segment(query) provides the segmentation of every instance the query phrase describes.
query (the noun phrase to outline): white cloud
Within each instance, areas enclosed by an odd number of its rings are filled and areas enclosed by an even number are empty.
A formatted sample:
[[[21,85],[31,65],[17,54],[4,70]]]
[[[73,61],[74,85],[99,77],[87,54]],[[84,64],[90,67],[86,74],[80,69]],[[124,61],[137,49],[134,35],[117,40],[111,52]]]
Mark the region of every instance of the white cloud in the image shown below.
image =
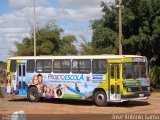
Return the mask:
[[[100,3],[101,1],[108,2],[106,1],[115,2],[115,0],[60,0],[58,1],[62,4],[60,5],[67,7],[67,6],[71,6],[80,8],[93,7],[99,7],[100,5]]]
[[[9,4],[12,9],[17,9],[27,7],[32,7],[34,2],[34,0],[9,0]],[[36,6],[47,4],[48,0],[35,0]]]
[[[87,0],[59,0],[61,4],[65,6],[69,6],[82,7],[91,6],[95,7],[96,5],[96,7],[99,6],[98,2],[99,4],[100,0],[93,0],[95,1]]]
[[[57,7],[55,8],[51,6],[47,6],[45,5],[52,1],[46,0],[36,0],[36,16],[37,20],[40,25],[44,25],[47,21],[52,20],[56,20],[61,26],[65,31],[65,34],[71,34],[75,35],[79,38],[80,35],[86,36],[88,38],[86,39],[91,38],[91,32],[87,26],[88,25],[89,27],[89,21],[98,18],[100,18],[102,14],[100,4],[99,5],[100,0],[92,0],[94,1],[88,0],[59,0],[60,4],[66,7]],[[29,36],[30,34],[31,26],[33,19],[33,10],[32,3],[33,5],[33,0],[9,0],[9,4],[13,10],[12,11],[12,12],[8,14],[4,14],[0,16],[0,48],[4,47],[2,45],[5,40],[6,45],[5,48],[15,49],[15,47],[13,43],[15,41],[22,41],[23,38]],[[7,49],[4,49],[5,53],[8,54]],[[70,23],[74,23],[79,25],[73,26],[75,25]],[[85,27],[81,24],[86,23]],[[5,58],[0,58],[1,61],[1,59],[5,59],[8,57],[3,57]],[[3,55],[2,52],[0,52],[0,55]],[[63,25],[61,24],[63,21],[64,23]]]
[[[29,36],[30,28],[30,24],[29,26],[28,20],[31,16],[32,15],[28,16],[29,10],[26,8],[24,8],[24,9],[16,11],[11,12],[13,13],[8,14],[4,14],[0,16],[0,47],[0,60],[6,61],[6,60],[9,56],[9,50],[14,50],[16,49],[14,45],[14,41],[16,41],[21,42],[21,41],[24,37]]]
[[[69,9],[55,8],[51,8],[37,7],[36,12],[37,10],[37,16],[38,20],[43,20],[52,19],[50,18],[57,20],[57,21],[62,20],[78,21],[84,21],[88,22],[89,20],[98,18],[103,14],[99,11],[101,11],[101,8],[88,8],[73,10],[75,9]]]
[[[0,28],[0,33],[3,34],[7,34],[18,33],[16,34],[21,33],[27,32],[26,31],[26,29],[24,28]]]

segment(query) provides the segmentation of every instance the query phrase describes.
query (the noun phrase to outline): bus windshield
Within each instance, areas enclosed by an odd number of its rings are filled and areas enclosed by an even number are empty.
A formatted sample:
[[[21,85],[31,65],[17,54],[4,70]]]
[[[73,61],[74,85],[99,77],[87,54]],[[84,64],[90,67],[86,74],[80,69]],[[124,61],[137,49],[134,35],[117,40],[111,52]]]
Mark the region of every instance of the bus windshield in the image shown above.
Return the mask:
[[[147,75],[146,76],[147,72],[147,64],[144,62],[138,62],[140,63],[136,62],[131,62],[133,63],[124,63],[123,66],[123,77],[124,79],[139,78],[145,78]]]

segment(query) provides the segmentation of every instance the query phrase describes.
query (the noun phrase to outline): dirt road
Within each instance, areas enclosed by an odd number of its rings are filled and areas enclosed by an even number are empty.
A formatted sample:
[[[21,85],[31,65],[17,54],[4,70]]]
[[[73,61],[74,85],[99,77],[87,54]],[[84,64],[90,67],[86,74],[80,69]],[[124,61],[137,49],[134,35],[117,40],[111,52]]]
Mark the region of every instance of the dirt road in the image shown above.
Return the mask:
[[[26,115],[27,114],[32,115],[38,115],[42,117],[40,118],[44,117],[48,115],[61,115],[65,118],[67,118],[67,116],[64,117],[64,115],[75,115],[75,114],[79,116],[84,115],[102,115],[125,114],[160,114],[160,94],[152,94],[148,101],[148,103],[146,102],[135,101],[130,103],[127,105],[123,105],[119,103],[110,104],[109,106],[105,107],[101,107],[95,106],[92,102],[88,101],[67,100],[44,100],[40,102],[36,103],[32,103],[27,100],[26,98],[22,97],[12,97],[14,96],[7,98],[0,98],[0,113],[3,114],[11,114],[16,111],[24,111]]]

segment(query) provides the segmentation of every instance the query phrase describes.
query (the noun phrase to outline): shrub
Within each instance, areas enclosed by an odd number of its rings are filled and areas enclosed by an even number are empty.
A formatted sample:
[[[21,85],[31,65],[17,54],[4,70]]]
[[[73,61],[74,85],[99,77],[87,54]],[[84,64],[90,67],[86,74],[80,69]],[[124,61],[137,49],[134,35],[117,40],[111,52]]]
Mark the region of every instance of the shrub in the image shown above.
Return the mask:
[[[156,66],[153,66],[149,68],[149,75],[151,82],[150,81],[151,87],[151,91],[160,91],[160,67]]]

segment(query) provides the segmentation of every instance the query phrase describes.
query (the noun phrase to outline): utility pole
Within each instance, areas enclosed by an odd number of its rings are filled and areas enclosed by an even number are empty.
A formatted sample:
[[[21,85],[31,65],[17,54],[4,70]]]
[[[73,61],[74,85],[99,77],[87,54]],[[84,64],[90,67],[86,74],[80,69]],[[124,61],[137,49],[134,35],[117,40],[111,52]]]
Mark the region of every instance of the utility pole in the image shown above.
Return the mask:
[[[36,22],[35,9],[35,0],[33,0],[34,5],[33,6],[33,21],[34,35],[34,56],[36,56]]]
[[[119,23],[118,21],[119,25],[119,39],[118,37],[119,41],[119,55],[120,55],[124,54],[122,52],[122,0],[118,0],[118,17],[119,21],[118,19]]]

